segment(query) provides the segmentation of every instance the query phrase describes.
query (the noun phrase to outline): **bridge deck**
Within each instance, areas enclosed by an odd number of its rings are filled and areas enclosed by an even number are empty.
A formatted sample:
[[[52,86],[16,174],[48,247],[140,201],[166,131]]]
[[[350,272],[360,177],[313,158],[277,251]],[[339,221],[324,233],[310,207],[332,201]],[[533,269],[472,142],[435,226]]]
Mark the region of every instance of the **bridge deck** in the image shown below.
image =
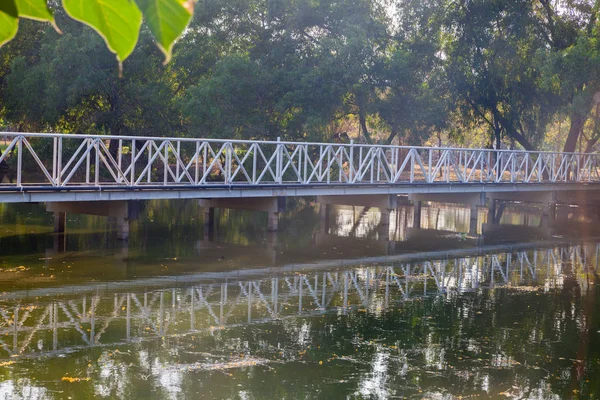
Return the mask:
[[[600,183],[533,183],[529,184],[493,183],[463,183],[401,184],[322,184],[306,185],[292,184],[270,185],[224,185],[186,186],[138,187],[134,188],[122,187],[80,187],[52,188],[37,186],[14,188],[0,187],[0,203],[29,203],[44,202],[89,201],[146,200],[171,199],[236,198],[288,196],[292,197],[326,195],[387,195],[469,193],[512,193],[517,192],[532,193],[548,192],[579,193],[600,191]]]

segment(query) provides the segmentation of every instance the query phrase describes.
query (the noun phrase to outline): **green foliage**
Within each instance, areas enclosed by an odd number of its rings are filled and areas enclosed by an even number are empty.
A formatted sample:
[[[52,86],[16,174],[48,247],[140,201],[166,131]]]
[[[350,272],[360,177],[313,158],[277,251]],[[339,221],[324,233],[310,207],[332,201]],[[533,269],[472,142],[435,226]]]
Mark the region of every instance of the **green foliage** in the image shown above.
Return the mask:
[[[459,34],[446,36],[444,50],[448,58],[446,66],[450,88],[464,118],[477,118],[487,123],[494,138],[499,142],[500,137],[506,135],[528,149],[535,147],[541,140],[549,118],[553,113],[552,95],[538,85],[540,76],[536,60],[537,51],[544,46],[543,38],[537,34],[535,27],[537,22],[530,1],[477,1],[465,4],[455,4],[449,8],[443,23]]]
[[[0,46],[4,44],[13,39],[16,34],[18,30],[18,12],[16,6],[13,2],[7,1],[9,2],[0,2]]]
[[[191,1],[181,0],[176,1],[168,0],[138,0],[137,2],[142,11],[145,16],[147,25],[153,34],[161,51],[166,55],[165,63],[170,61],[172,54],[172,48],[174,43],[181,35],[188,24],[192,16],[192,8],[193,4]]]
[[[45,0],[16,0],[16,5],[18,10],[18,14],[20,17],[49,22],[54,24],[54,17],[52,13],[48,7]]]
[[[562,6],[547,0],[475,0],[461,3],[445,0],[267,0],[205,0],[201,2],[178,0],[65,0],[61,1],[13,0],[0,3],[0,35],[8,40],[20,22],[20,33],[0,49],[0,117],[4,123],[22,130],[149,135],[207,136],[252,139],[329,140],[333,136],[363,142],[384,143],[539,148],[574,149],[578,139],[590,151],[600,139],[600,130],[593,95],[600,90],[600,62],[598,4],[583,0],[566,0]],[[124,78],[116,77],[113,51],[125,66]],[[66,33],[61,35],[47,24],[25,20],[24,17],[49,21]],[[70,15],[92,27],[96,32],[68,17]],[[180,41],[172,55],[173,42]]]
[[[138,7],[134,2],[127,0],[113,0],[109,3],[99,0],[63,0],[63,4],[66,12],[74,19],[84,23],[95,29],[105,41],[110,51],[116,54],[119,63],[126,59],[133,51],[137,42],[142,19],[142,15]]]
[[[52,31],[45,35],[25,54],[16,55],[10,65],[10,71],[4,78],[3,103],[10,121],[28,131],[57,131],[95,134],[108,133],[124,135],[158,135],[167,132],[171,134],[178,131],[177,114],[171,111],[176,100],[175,83],[169,73],[170,67],[163,67],[160,62],[161,55],[153,45],[150,31],[142,29],[137,51],[126,62],[127,72],[122,79],[117,77],[112,56],[94,32],[73,21],[64,20],[64,15],[58,15],[61,22],[70,32],[59,36]],[[22,22],[25,29],[29,30],[29,24]]]

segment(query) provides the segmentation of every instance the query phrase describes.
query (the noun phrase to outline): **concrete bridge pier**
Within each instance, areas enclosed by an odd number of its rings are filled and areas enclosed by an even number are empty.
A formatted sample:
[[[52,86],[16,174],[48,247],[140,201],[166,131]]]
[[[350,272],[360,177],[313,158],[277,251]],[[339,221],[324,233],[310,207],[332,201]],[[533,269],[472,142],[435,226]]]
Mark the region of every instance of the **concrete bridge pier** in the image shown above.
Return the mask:
[[[386,210],[381,211],[381,216],[379,224],[376,229],[379,240],[382,240],[387,242],[391,242],[390,227],[390,211],[386,209]]]
[[[396,252],[396,241],[394,240],[388,240],[387,245],[387,255],[394,255]]]
[[[127,218],[123,218],[112,216],[108,216],[108,223],[112,230],[117,232],[117,238],[120,240],[128,240],[130,231],[130,220]]]
[[[379,211],[381,215],[380,220],[380,226],[384,227],[388,227],[388,231],[389,229],[390,221],[391,209],[383,209]]]
[[[266,252],[271,262],[272,267],[277,265],[278,245],[278,231],[272,231],[267,234],[266,239]]]
[[[66,251],[66,213],[62,212],[54,212],[54,232],[55,234],[53,240],[53,251],[57,253]],[[48,258],[48,254],[46,257]]]
[[[280,213],[278,212],[269,212],[268,214],[267,231],[270,232],[277,232],[279,229],[279,223]]]
[[[556,203],[544,203],[542,206],[542,212],[540,226],[543,227],[549,227],[551,223],[551,222],[556,220]]]
[[[319,206],[319,216],[320,232],[324,234],[328,234],[329,232],[329,221],[331,213],[331,206],[330,204],[326,204],[320,203]]]
[[[54,233],[59,234],[63,234],[65,233],[66,225],[66,212],[54,212]]]
[[[64,234],[66,230],[66,215],[70,213],[78,214],[102,216],[110,218],[116,224],[117,238],[120,240],[128,240],[129,236],[131,221],[138,218],[141,207],[139,201],[123,201],[92,201],[70,202],[46,202],[46,211],[54,213],[54,227],[55,233]]]
[[[413,228],[416,229],[421,229],[421,223],[422,207],[422,203],[420,200],[416,200],[414,201],[413,202]]]
[[[211,234],[214,228],[214,208],[229,209],[235,209],[253,211],[260,211],[268,213],[268,224],[267,229],[270,233],[278,231],[280,214],[285,211],[285,197],[252,197],[250,198],[231,198],[209,199],[202,199],[198,200],[199,206],[204,208],[205,216],[205,233]]]
[[[495,224],[497,221],[497,204],[495,200],[493,199],[489,199],[488,203],[487,212],[487,224]]]
[[[478,217],[479,209],[478,205],[471,205],[470,210],[469,235],[473,236],[477,236],[479,232],[478,229]]]
[[[214,237],[215,213],[215,207],[204,207],[204,236],[205,240],[213,241]]]

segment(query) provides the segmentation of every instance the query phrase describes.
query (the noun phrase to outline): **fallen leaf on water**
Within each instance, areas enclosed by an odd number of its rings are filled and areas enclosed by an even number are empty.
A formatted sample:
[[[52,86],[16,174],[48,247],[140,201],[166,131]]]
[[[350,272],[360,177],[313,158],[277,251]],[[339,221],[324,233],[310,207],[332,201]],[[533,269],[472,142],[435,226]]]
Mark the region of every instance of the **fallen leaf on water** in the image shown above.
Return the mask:
[[[92,379],[88,377],[82,378],[65,376],[61,378],[62,381],[66,381],[71,383],[83,381],[89,381]]]

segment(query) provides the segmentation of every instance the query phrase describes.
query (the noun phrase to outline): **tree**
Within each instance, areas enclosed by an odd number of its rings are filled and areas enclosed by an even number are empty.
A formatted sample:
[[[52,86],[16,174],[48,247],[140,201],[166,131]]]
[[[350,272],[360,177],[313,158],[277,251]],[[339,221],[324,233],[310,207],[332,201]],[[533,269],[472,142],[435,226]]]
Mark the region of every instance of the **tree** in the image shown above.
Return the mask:
[[[423,144],[432,137],[449,141],[499,147],[506,143],[532,150],[541,146],[552,122],[567,120],[570,125],[564,149],[571,152],[583,137],[589,150],[600,140],[600,125],[592,97],[600,88],[597,0],[569,0],[559,4],[549,0],[338,0],[205,0],[197,4],[190,0],[60,0],[11,0],[0,4],[0,20],[43,19],[51,24],[21,20],[19,34],[0,49],[0,121],[23,130],[100,133],[123,135],[172,135],[224,137],[250,139],[328,140],[334,137],[377,143]],[[112,52],[129,68],[121,79],[116,76]],[[168,61],[176,37],[181,36],[171,62],[163,66],[154,41]],[[109,4],[112,26],[104,26],[98,18]],[[92,26],[105,40],[77,21],[72,17]],[[121,39],[111,34],[119,27],[125,29]],[[0,26],[0,37],[10,27]],[[52,25],[65,32],[61,36]],[[191,5],[196,7],[191,20]]]
[[[558,99],[551,91],[540,85],[541,74],[538,66],[545,62],[544,41],[539,29],[532,3],[524,0],[477,0],[466,2],[453,3],[445,9],[444,28],[447,33],[443,50],[447,58],[446,68],[450,91],[454,94],[460,114],[466,119],[478,119],[488,124],[495,146],[499,148],[502,137],[506,136],[528,150],[534,149],[543,138],[546,126],[557,109]]]
[[[559,94],[563,107],[561,112],[569,117],[570,123],[569,132],[563,150],[567,152],[573,152],[586,124],[593,104],[592,97],[594,93],[600,89],[599,83],[597,39],[598,35],[598,20],[597,16],[600,2],[587,0],[569,0],[563,3],[553,2],[549,0],[540,0],[539,18],[542,22],[543,32],[552,54],[544,70],[544,76],[548,85],[552,87]]]
[[[123,78],[118,78],[114,72],[114,63],[111,55],[97,35],[88,28],[67,19],[58,13],[57,18],[70,32],[59,36],[49,29],[37,36],[38,40],[28,51],[15,54],[3,79],[3,102],[7,118],[26,131],[53,131],[87,133],[109,133],[117,135],[133,135],[156,136],[167,132],[172,135],[181,132],[180,120],[175,108],[177,82],[169,66],[161,66],[159,62],[160,56],[153,45],[150,33],[143,29],[138,51],[125,62],[130,68]],[[35,22],[22,21],[25,31],[35,30]]]
[[[225,38],[231,45],[228,55],[217,61],[211,72],[191,86],[183,110],[192,125],[208,132],[225,132],[236,137],[276,137],[299,138],[308,135],[318,138],[325,134],[331,121],[343,117],[350,111],[344,103],[352,89],[362,84],[366,72],[365,66],[371,64],[372,45],[370,31],[385,38],[385,27],[373,17],[372,3],[364,0],[347,0],[339,2],[319,1],[230,1],[208,2],[198,8],[199,25],[192,24],[191,32],[198,41]]]
[[[372,73],[376,78],[375,84],[378,94],[374,104],[374,108],[389,128],[389,135],[384,142],[389,144],[397,135],[404,145],[419,145],[435,130],[445,129],[449,117],[447,84],[445,79],[441,54],[442,33],[437,10],[444,4],[440,1],[411,1],[397,2],[396,11],[398,26],[390,39],[378,71]]]

